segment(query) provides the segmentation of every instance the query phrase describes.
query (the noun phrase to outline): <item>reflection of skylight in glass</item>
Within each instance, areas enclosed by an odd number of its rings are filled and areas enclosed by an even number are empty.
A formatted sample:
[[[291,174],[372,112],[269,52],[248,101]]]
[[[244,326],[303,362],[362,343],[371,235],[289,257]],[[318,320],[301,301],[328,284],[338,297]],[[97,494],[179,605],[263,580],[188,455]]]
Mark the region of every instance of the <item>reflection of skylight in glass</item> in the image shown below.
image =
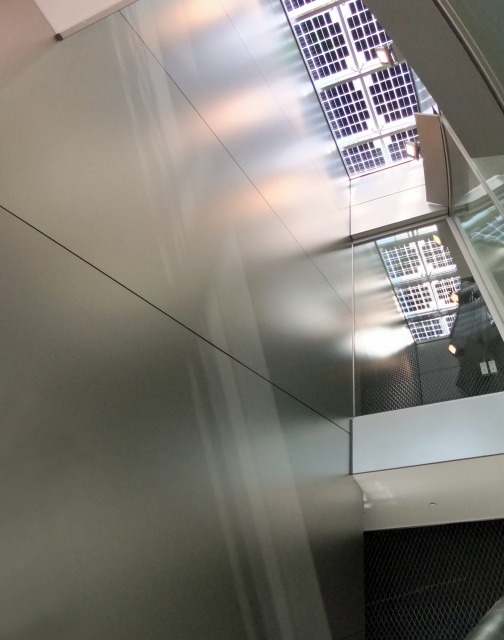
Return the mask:
[[[331,12],[325,11],[312,18],[294,24],[294,31],[313,79],[316,80],[340,73],[348,68],[349,56],[349,51],[339,23],[333,22]]]
[[[407,321],[413,338],[417,342],[449,336],[455,316],[452,311],[458,307],[450,298],[452,291],[460,291],[461,280],[457,272],[457,267],[448,247],[444,245],[438,235],[438,229],[436,224],[405,232],[379,240],[376,243],[400,307]]]
[[[361,0],[334,1],[330,3],[319,0],[283,0],[296,38],[349,174],[355,176],[410,160],[405,152],[405,142],[418,140],[414,115],[419,108],[413,76],[406,62],[402,60],[391,65],[383,64],[377,59],[376,48],[392,45],[390,37]]]

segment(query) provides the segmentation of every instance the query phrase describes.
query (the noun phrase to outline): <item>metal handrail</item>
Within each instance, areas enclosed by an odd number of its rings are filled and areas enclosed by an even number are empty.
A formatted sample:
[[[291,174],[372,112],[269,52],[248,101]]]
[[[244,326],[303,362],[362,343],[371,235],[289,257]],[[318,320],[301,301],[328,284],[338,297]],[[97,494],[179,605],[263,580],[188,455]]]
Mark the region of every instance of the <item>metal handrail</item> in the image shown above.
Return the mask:
[[[501,598],[488,612],[466,638],[466,640],[504,640],[504,598]]]

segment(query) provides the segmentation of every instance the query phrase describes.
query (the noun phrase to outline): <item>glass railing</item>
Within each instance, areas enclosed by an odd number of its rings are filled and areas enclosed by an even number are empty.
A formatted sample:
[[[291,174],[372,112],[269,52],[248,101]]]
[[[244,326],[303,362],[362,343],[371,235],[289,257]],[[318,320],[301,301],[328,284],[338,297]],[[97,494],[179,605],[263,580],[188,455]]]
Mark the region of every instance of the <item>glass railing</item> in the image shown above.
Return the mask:
[[[504,343],[489,309],[447,221],[439,221],[357,246],[354,251],[355,305],[356,332],[355,337],[356,415],[366,415],[496,392],[504,391]]]

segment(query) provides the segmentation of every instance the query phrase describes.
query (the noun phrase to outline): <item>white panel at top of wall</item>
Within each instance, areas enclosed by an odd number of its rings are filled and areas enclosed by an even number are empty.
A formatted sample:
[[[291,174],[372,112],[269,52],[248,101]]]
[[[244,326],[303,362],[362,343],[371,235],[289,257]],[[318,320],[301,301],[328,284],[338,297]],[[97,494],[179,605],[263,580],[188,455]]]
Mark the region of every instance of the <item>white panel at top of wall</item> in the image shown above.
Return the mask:
[[[59,0],[35,0],[40,9],[56,33],[62,37],[66,37],[132,3],[136,0],[66,0],[64,3]]]
[[[355,478],[365,493],[364,530],[376,530],[441,524],[446,523],[500,518],[504,517],[504,494],[502,490],[504,479],[504,455],[498,455],[450,462],[359,474]]]
[[[357,417],[353,422],[353,472],[358,473],[486,456],[504,453],[504,432],[500,418],[504,402],[504,394],[502,392],[369,415]]]
[[[366,176],[351,181],[351,235],[354,240],[361,239],[374,234],[388,231],[403,225],[419,222],[447,213],[446,207],[427,203],[423,165],[421,161],[406,163]]]

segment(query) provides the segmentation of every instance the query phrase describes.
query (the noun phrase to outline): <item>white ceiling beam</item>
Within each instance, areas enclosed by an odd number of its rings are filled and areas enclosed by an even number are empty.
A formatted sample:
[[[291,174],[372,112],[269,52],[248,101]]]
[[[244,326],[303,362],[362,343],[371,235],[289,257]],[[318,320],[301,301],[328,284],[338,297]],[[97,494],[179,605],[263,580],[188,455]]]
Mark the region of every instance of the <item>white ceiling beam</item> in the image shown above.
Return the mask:
[[[66,0],[64,3],[59,0],[34,0],[51,26],[54,30],[57,39],[63,39],[133,3],[136,0]]]

